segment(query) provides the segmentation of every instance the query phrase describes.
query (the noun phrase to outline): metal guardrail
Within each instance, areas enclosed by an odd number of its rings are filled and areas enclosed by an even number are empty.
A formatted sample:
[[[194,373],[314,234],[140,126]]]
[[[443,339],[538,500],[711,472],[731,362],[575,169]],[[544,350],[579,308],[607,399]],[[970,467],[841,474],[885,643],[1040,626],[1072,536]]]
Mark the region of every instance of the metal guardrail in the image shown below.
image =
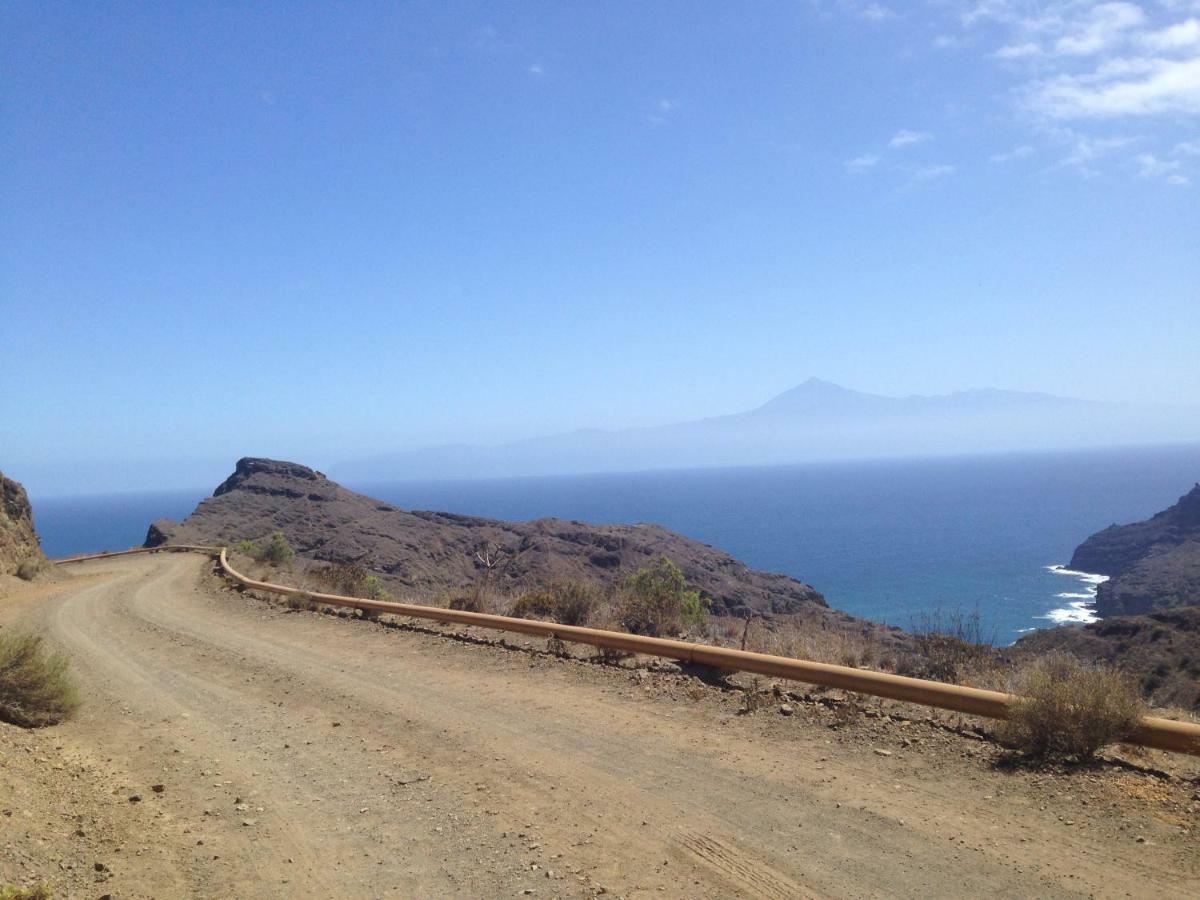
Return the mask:
[[[1006,719],[1017,697],[1011,694],[853,668],[700,644],[527,619],[323,593],[252,579],[235,570],[228,560],[226,549],[194,546],[165,546],[62,559],[56,562],[74,562],[118,556],[165,551],[202,552],[216,558],[223,573],[246,588],[289,596],[302,596],[322,604],[543,637],[807,683],[995,719]],[[1146,716],[1125,742],[1170,751],[1200,756],[1200,724]]]

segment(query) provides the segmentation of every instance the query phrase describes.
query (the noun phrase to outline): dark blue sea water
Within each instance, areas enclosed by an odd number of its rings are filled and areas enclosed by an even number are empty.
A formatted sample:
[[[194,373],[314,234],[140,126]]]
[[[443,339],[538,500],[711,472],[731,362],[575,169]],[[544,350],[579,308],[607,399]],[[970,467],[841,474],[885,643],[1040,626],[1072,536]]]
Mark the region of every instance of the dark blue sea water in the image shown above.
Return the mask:
[[[1077,578],[1049,571],[1048,566],[1067,563],[1074,547],[1091,533],[1114,522],[1137,521],[1171,504],[1200,478],[1200,445],[1184,447],[1098,451],[1058,454],[471,481],[373,484],[350,487],[406,508],[443,510],[508,519],[555,516],[592,522],[655,522],[724,549],[756,568],[786,572],[815,585],[832,605],[858,615],[907,627],[933,609],[978,611],[999,642],[1013,641],[1022,631],[1079,615],[1070,607],[1085,598],[1089,585]],[[142,541],[147,523],[158,516],[183,517],[206,491],[35,501],[35,514],[47,551],[52,555],[128,546]]]

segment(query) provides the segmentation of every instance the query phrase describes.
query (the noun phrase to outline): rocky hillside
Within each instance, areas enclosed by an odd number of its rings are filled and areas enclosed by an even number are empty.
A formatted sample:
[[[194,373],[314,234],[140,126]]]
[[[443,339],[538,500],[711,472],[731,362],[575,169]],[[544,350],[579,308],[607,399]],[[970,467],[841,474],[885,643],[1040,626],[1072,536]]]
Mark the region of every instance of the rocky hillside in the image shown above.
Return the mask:
[[[1142,613],[1156,609],[1200,604],[1200,483],[1173,506],[1144,521],[1127,525],[1114,525],[1093,535],[1077,548],[1070,563],[1070,568],[1111,576],[1098,590],[1096,609],[1103,617]]]
[[[248,457],[239,461],[233,474],[182,523],[161,520],[150,527],[146,544],[181,543],[234,544],[243,539],[258,540],[280,530],[301,557],[311,560],[357,563],[384,576],[388,584],[416,595],[467,588],[483,577],[486,559],[494,563],[491,577],[498,592],[515,593],[565,578],[585,579],[615,586],[635,570],[663,554],[677,563],[691,584],[712,601],[714,613],[742,614],[748,611],[788,614],[805,613],[842,624],[856,621],[829,608],[815,589],[788,576],[752,570],[725,552],[654,525],[594,525],[551,518],[525,522],[508,522],[440,512],[407,511],[346,489],[301,464]]]
[[[1145,615],[1119,616],[1084,626],[1070,626],[1040,630],[1022,637],[1011,649],[1011,655],[1018,660],[1038,656],[1050,651],[1065,651],[1079,658],[1106,663],[1120,668],[1138,681],[1144,693],[1154,705],[1200,711],[1200,605],[1159,610]]]
[[[14,574],[22,562],[32,561],[40,565],[44,560],[39,540],[33,526],[32,511],[24,486],[0,474],[0,574]]]

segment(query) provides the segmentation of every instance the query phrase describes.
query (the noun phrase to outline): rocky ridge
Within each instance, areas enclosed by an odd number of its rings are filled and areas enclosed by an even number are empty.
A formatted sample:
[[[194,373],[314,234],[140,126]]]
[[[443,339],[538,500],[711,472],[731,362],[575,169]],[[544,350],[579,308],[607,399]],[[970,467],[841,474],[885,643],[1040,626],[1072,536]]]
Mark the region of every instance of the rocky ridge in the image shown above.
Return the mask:
[[[1110,576],[1109,580],[1097,588],[1096,611],[1103,617],[1145,613],[1151,610],[1200,604],[1200,483],[1173,505],[1144,521],[1126,525],[1113,525],[1091,536],[1075,550],[1070,565],[1072,569]]]
[[[33,562],[40,566],[45,560],[33,523],[32,509],[23,485],[0,474],[0,574],[14,574],[23,562]]]
[[[859,624],[857,619],[829,608],[816,589],[787,575],[755,571],[725,552],[655,525],[595,525],[553,518],[512,522],[442,512],[408,511],[343,488],[320,473],[297,463],[247,457],[239,461],[234,472],[181,523],[161,519],[148,529],[147,546],[175,543],[235,544],[242,539],[258,540],[281,530],[300,557],[309,560],[356,563],[383,576],[391,588],[416,596],[466,589],[487,576],[498,593],[514,594],[565,578],[584,579],[615,587],[634,571],[661,555],[671,558],[719,614],[803,614],[842,624]]]

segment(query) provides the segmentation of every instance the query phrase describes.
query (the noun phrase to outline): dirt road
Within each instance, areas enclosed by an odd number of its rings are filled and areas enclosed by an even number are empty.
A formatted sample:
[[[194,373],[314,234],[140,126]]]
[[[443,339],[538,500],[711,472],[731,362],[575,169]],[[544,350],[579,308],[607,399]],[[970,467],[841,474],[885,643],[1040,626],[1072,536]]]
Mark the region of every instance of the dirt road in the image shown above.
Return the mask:
[[[1190,801],[1200,785],[1115,769],[1065,776],[996,769],[993,747],[927,726],[867,718],[833,722],[819,704],[738,716],[739,697],[680,674],[631,672],[312,613],[297,613],[222,588],[200,556],[166,554],[75,565],[68,580],[0,598],[0,625],[36,627],[70,656],[86,702],[74,721],[40,733],[0,731],[0,884],[43,878],[71,896],[575,897],[596,895],[685,897],[1195,896],[1200,888],[1200,806]]]

